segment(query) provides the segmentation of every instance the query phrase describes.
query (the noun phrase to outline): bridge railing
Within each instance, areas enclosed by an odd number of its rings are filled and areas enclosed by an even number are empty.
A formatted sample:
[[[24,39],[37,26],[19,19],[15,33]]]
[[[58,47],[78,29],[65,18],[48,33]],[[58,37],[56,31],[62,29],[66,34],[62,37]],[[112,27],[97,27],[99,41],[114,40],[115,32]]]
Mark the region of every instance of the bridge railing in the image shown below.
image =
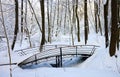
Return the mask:
[[[13,51],[17,53],[18,53],[19,56],[23,56],[28,54],[31,53],[35,54],[36,53],[41,51],[39,50],[40,46],[37,46],[35,47],[29,48],[31,47],[27,48],[18,50]],[[70,46],[68,45],[43,45],[43,50],[40,52],[44,51],[52,49],[57,49],[55,48]]]
[[[22,56],[26,55],[30,53],[34,54],[38,52],[39,52],[39,47],[31,47],[33,48],[28,48],[17,50],[13,51],[16,53],[20,56]]]
[[[72,45],[45,45],[43,47],[42,53],[43,51],[46,51],[52,49],[60,48],[61,46],[63,49],[64,47],[76,47],[76,51],[77,51],[77,49],[79,49],[80,47],[84,47],[85,49],[87,48],[88,49],[90,48],[91,49],[91,47],[95,47],[93,48],[93,51],[95,50],[96,47],[99,47],[95,45],[75,45],[75,46],[72,46]],[[36,47],[32,47],[32,48],[25,48],[25,49],[15,50],[14,52],[18,53],[18,55],[23,56],[33,52],[32,53],[34,54],[41,51],[39,50],[39,46]],[[85,47],[87,47],[85,48]],[[83,49],[83,48],[82,48]],[[84,51],[84,50],[83,51]]]
[[[61,60],[62,58],[62,56],[69,55],[80,55],[89,56],[93,54],[96,48],[97,47],[99,46],[91,45],[76,45],[74,46],[66,46],[53,49],[46,50],[36,54],[28,58],[19,64],[21,66],[22,65],[26,65],[27,63],[27,65],[31,64],[35,64],[40,63],[42,59],[46,59],[52,57],[61,56]]]

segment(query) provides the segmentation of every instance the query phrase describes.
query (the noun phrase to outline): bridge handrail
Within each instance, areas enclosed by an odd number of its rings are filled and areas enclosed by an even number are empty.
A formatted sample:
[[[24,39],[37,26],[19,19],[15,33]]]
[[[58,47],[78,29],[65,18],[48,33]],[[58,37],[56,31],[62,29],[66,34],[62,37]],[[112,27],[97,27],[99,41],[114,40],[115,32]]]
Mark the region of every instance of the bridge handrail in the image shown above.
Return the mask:
[[[63,47],[61,48],[68,47],[78,47],[78,46],[82,47],[86,46],[85,47],[95,47],[95,48],[100,46],[94,45],[45,45],[44,44],[43,49],[41,52],[43,52],[48,51],[52,49],[60,48]],[[36,47],[28,48],[17,50],[13,51],[16,52],[21,56],[26,55],[30,52],[34,50],[34,54],[36,52],[40,52],[39,48],[39,46]],[[48,47],[50,48],[47,48]],[[87,48],[87,49],[88,49],[89,48]],[[93,53],[94,53],[94,52],[93,51]]]
[[[30,47],[18,50],[14,50],[14,52],[19,52],[20,51],[32,49],[37,48],[41,47],[40,46],[36,46],[34,47]],[[59,44],[61,45],[43,45],[43,50],[44,48],[44,47],[49,46],[59,47],[60,46],[68,46],[70,45],[65,45]]]
[[[76,45],[76,46],[59,47],[59,48],[55,48],[55,49],[49,49],[49,50],[42,51],[41,53],[37,53],[37,54],[35,54],[28,58],[24,60],[23,62],[26,62],[28,63],[33,61],[35,61],[35,56],[37,56],[36,59],[38,59],[38,60],[42,58],[47,58],[47,57],[56,56],[56,55],[60,55],[60,49],[62,49],[62,55],[66,55],[66,52],[64,52],[66,48],[67,50],[69,49],[69,51],[66,51],[70,53],[67,53],[67,54],[72,54],[72,51],[76,51],[76,56],[79,53],[77,52],[78,50],[83,51],[83,50],[78,49],[78,47],[86,47],[86,46],[90,46],[90,47],[92,46],[92,48],[89,50],[88,49],[85,49],[84,51],[89,51],[89,53],[91,56],[93,54],[96,48],[96,47],[100,47],[95,45]],[[72,50],[70,48],[74,48],[74,50]],[[47,54],[51,54],[49,56],[47,56]],[[54,53],[50,51],[54,51]],[[34,60],[31,60],[31,59],[34,59]],[[68,49],[67,49],[68,48]],[[52,54],[52,55],[51,55]],[[29,59],[30,59],[30,60]]]
[[[59,48],[59,46],[61,47],[61,46],[65,47],[74,46],[92,46],[99,47],[101,46],[93,45],[63,45],[62,44],[58,45],[43,45],[43,47],[50,46],[55,46],[53,47]],[[14,50],[14,52],[24,51],[25,50],[29,50],[30,48],[30,50],[35,48],[39,48],[41,46],[37,46],[35,47],[30,47],[18,50]],[[45,48],[43,48],[43,49],[44,49]]]

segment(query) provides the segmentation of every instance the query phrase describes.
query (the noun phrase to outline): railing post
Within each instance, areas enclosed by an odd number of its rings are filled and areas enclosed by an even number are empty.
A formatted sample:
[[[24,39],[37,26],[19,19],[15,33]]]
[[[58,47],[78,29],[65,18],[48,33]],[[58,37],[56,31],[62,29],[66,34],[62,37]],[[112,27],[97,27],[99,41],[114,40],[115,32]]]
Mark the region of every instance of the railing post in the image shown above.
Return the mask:
[[[77,45],[76,47],[76,58],[77,56]]]
[[[95,50],[95,46],[94,46],[91,52],[91,55],[93,55]]]
[[[46,49],[46,46],[44,44],[43,48],[44,50],[43,51],[47,50]]]
[[[58,56],[56,56],[56,67],[58,67]]]
[[[62,67],[62,48],[60,48],[60,67]]]
[[[37,56],[35,54],[35,64],[37,64]]]
[[[57,48],[57,45],[55,45],[55,48]]]

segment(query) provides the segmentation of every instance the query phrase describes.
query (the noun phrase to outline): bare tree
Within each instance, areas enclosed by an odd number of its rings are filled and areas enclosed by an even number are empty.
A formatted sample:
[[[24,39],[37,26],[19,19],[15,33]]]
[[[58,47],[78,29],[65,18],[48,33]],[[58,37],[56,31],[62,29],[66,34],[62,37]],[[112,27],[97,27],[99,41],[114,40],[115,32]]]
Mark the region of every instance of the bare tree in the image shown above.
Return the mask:
[[[72,25],[73,23],[71,17],[73,16],[71,15],[72,13],[71,14],[72,11],[70,7],[70,0],[67,0],[68,5],[67,10],[68,8],[68,21],[69,29],[69,33],[72,37],[72,40],[71,38],[72,45],[74,45],[73,34],[73,33],[72,30],[73,32],[72,28],[73,26]],[[70,42],[70,44],[71,44],[71,43]]]
[[[60,0],[58,0],[57,9],[57,25],[55,37],[56,36],[57,38],[58,34],[59,24],[60,22],[58,21],[60,21],[59,17],[60,17],[59,13],[60,15],[59,3],[60,5]]]
[[[26,35],[28,35],[28,38],[30,47],[32,47],[30,36],[30,32],[28,28],[27,21],[27,12],[28,14],[27,7],[28,7],[27,4],[28,4],[27,0],[26,0],[25,5],[25,14],[24,12],[25,16],[25,27]]]
[[[53,14],[54,16],[53,16],[52,26],[51,26],[52,27],[52,33],[51,33],[51,36],[53,36],[54,25],[55,26],[55,19],[56,19],[56,15],[57,15],[56,12],[58,11],[56,9],[57,9],[57,6],[54,6],[54,13]],[[53,38],[51,37],[51,38]],[[52,39],[51,40],[52,40]]]
[[[41,10],[42,22],[42,37],[41,41],[40,50],[41,50],[43,45],[45,44],[45,15],[44,4],[44,0],[40,0]]]
[[[66,0],[65,4],[66,2],[66,5],[64,15],[64,36],[65,34],[66,25],[67,21],[67,9],[68,5],[67,4],[67,0]]]
[[[117,48],[119,51],[120,41],[120,0],[118,0],[117,3],[117,18],[118,24],[117,37]]]
[[[11,63],[12,65],[11,57],[11,55],[10,50],[11,52],[9,41],[6,28],[5,25],[3,13],[2,5],[1,0],[0,1],[0,8],[2,9],[0,9],[2,17],[2,23],[4,30],[5,35],[7,42],[7,46],[9,58],[10,68],[10,77],[12,77],[12,68]]]
[[[75,7],[76,7],[75,4],[76,3],[75,0],[72,0],[72,4],[73,10],[72,8],[73,13],[72,20],[71,30],[72,40],[72,45],[74,45],[74,28],[76,25],[76,18]]]
[[[111,56],[115,55],[116,51],[117,37],[118,32],[117,34],[118,31],[116,30],[118,30],[117,19],[117,9],[114,8],[117,8],[117,0],[111,0],[111,6],[112,18],[111,31],[110,45],[109,52],[110,52],[110,56]]]
[[[28,2],[33,12],[33,14],[35,18],[39,28],[42,33],[42,30],[39,22],[36,15],[33,7],[30,1],[31,0],[28,0]]]
[[[49,8],[49,0],[47,0],[47,11],[48,23],[48,42],[52,43],[51,42],[51,23],[50,19],[51,15],[50,17],[51,14]],[[52,9],[52,3],[51,5],[51,11]]]
[[[76,10],[75,8],[76,12],[77,26],[77,30],[78,28],[77,33],[78,42],[80,42],[80,27],[79,23],[78,10],[78,0],[76,0]]]
[[[101,23],[100,16],[101,4],[101,0],[99,0],[98,7],[99,5],[98,10],[98,27],[101,34],[102,36],[102,28]]]
[[[85,38],[85,45],[87,43],[88,37],[88,28],[89,30],[88,21],[87,8],[87,0],[84,0],[84,27],[85,31],[84,29],[85,34],[84,32]]]
[[[96,0],[94,0],[94,7],[95,19],[95,30],[97,34],[98,32],[98,26],[97,22],[98,22],[97,16],[98,12],[98,6]]]
[[[104,23],[105,35],[105,41],[106,49],[108,47],[109,43],[108,30],[108,4],[109,0],[107,0],[105,5],[104,6]]]
[[[12,46],[12,51],[14,49],[15,43],[17,39],[17,36],[19,24],[19,15],[18,17],[19,13],[18,4],[18,0],[14,0],[15,2],[15,25],[14,36]]]
[[[21,0],[21,43],[22,45],[23,36],[23,32],[24,28],[23,23],[23,0]]]
[[[101,11],[100,13],[101,8],[100,4],[101,6],[101,4],[100,0],[96,1],[97,0],[94,0],[94,7],[95,19],[95,30],[97,34],[100,30],[101,36],[102,34],[102,28],[101,24],[100,15]]]

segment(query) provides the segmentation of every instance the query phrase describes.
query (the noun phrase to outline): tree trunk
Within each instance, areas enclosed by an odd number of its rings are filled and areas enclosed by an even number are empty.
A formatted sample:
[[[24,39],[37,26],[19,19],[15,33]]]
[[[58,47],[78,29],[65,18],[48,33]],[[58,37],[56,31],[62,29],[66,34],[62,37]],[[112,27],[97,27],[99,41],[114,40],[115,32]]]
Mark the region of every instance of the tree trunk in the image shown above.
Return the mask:
[[[55,25],[55,21],[57,17],[56,18],[57,13],[56,15],[57,11],[56,8],[57,10],[57,6],[54,7],[53,19],[51,27],[52,27],[51,30],[52,28],[51,36],[51,40],[52,42],[52,38],[54,35],[54,31]]]
[[[12,51],[14,49],[15,43],[17,39],[17,36],[19,24],[19,13],[18,4],[18,0],[15,0],[15,25],[14,36],[12,46]]]
[[[87,0],[84,0],[84,29],[85,41],[85,45],[87,43],[88,37],[88,22],[87,9]]]
[[[80,30],[79,19],[77,9],[78,11],[78,0],[76,0],[76,13],[77,25],[77,30],[78,28],[77,33],[78,42],[80,42]]]
[[[51,42],[51,27],[50,20],[49,7],[49,0],[47,0],[47,11],[48,23],[48,42],[52,43]],[[51,9],[52,9],[52,8],[51,7]]]
[[[23,34],[23,29],[24,31],[23,22],[23,0],[21,0],[21,42],[20,42],[22,46]]]
[[[108,30],[108,4],[109,0],[107,0],[106,4],[104,6],[104,23],[105,35],[105,41],[106,49],[108,47],[109,43]]]
[[[30,0],[28,0],[28,2],[33,12],[33,14],[35,18],[39,28],[42,33],[42,30],[40,26],[40,24],[35,13],[34,8],[33,8],[31,3]]]
[[[118,24],[117,37],[117,49],[119,50],[120,37],[120,13],[119,15],[120,11],[120,0],[118,0],[117,3],[117,18]]]
[[[58,11],[57,14],[57,25],[55,37],[56,36],[57,38],[58,34],[59,24],[60,23],[59,20],[60,22],[59,15],[59,0],[58,0],[57,11]]]
[[[30,47],[32,47],[30,36],[30,33],[27,26],[27,6],[28,8],[27,4],[27,0],[26,1],[25,6],[26,4],[25,9],[25,23],[26,35],[28,35],[28,38]]]
[[[97,17],[98,11],[98,6],[95,0],[94,2],[94,7],[95,19],[95,30],[97,34],[98,32],[98,23],[97,25],[98,21]]]
[[[111,33],[110,46],[110,50],[109,48],[110,56],[111,56],[115,55],[116,51],[116,47],[117,37],[117,32],[118,28],[117,21],[117,9],[114,8],[117,8],[117,0],[113,0],[111,1],[111,5],[112,19],[111,29]]]
[[[102,36],[102,29],[100,17],[100,9],[101,11],[100,2],[102,0],[99,0],[99,7],[98,11],[99,9],[98,14],[98,22],[99,30]]]
[[[71,28],[72,40],[72,45],[74,45],[74,28],[76,24],[76,16],[75,9],[76,5],[75,4],[75,0],[72,0],[73,7],[73,11],[72,22]]]
[[[44,5],[44,0],[40,0],[41,10],[42,23],[42,37],[41,42],[40,49],[41,51],[42,47],[45,43],[45,18]]]
[[[21,31],[23,34],[23,0],[21,0]]]
[[[10,51],[11,51],[9,43],[9,41],[6,28],[5,25],[3,13],[2,5],[1,0],[0,1],[0,8],[2,9],[0,9],[2,17],[2,24],[4,29],[4,33],[7,41],[7,46],[9,59],[10,66],[9,71],[10,69],[10,77],[12,77],[12,68],[11,63],[12,65],[11,55]]]
[[[71,1],[67,0],[68,5],[67,10],[68,8],[68,20],[69,30],[69,34],[70,36],[68,37],[72,37],[72,38],[73,39],[69,38],[71,40],[70,43],[72,45],[74,45],[74,42],[72,35],[73,35],[72,32],[73,34],[72,29],[72,21],[71,16],[72,18],[72,13],[70,12],[72,12],[70,8],[70,2]]]
[[[67,16],[67,0],[66,0],[66,4],[64,16],[64,36],[66,32],[65,30],[66,28],[66,24]]]

